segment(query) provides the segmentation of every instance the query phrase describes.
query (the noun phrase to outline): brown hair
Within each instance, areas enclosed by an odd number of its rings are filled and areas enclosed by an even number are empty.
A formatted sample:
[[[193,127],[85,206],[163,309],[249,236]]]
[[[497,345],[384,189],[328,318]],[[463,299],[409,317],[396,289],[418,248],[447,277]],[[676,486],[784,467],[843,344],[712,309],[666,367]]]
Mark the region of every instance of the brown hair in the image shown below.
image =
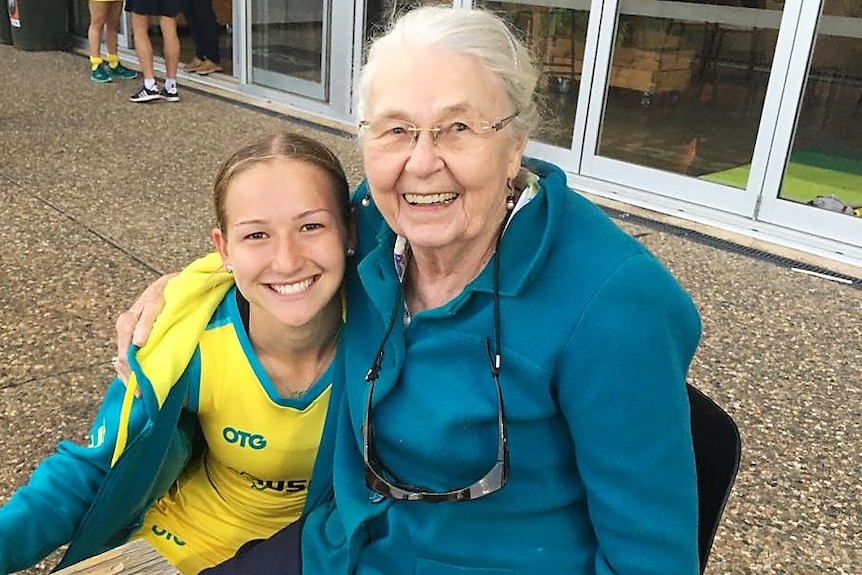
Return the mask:
[[[339,160],[331,150],[320,142],[294,132],[282,131],[260,137],[239,148],[223,161],[217,171],[213,187],[213,195],[217,226],[224,232],[226,221],[224,206],[225,195],[230,184],[237,175],[258,164],[281,158],[296,160],[312,164],[322,169],[331,178],[342,224],[348,228],[350,207],[349,198],[349,185],[343,168]]]

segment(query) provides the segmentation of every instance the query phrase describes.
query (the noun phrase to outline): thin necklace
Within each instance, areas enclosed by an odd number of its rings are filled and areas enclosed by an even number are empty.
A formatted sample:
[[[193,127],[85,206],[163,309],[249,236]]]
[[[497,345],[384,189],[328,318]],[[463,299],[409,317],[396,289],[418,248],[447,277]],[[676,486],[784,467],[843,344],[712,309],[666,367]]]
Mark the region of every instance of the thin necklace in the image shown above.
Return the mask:
[[[286,391],[285,396],[290,399],[298,399],[304,396],[319,378],[324,370],[324,367],[328,365],[334,354],[337,344],[338,338],[340,334],[342,324],[339,324],[338,328],[327,346],[325,353],[318,362],[314,373],[309,382],[305,385],[303,389],[297,390],[290,390]]]

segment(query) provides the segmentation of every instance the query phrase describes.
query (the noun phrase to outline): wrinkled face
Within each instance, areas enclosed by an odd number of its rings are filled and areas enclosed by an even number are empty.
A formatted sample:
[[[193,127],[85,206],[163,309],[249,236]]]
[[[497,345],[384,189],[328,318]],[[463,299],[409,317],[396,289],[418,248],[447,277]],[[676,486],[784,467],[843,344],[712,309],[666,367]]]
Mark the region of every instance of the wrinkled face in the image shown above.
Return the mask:
[[[251,313],[262,319],[268,317],[287,326],[297,327],[304,326],[316,316],[339,291],[345,268],[346,232],[340,219],[335,188],[330,178],[321,168],[302,161],[281,158],[252,166],[234,177],[226,191],[224,200],[225,230],[213,229],[213,240],[225,263],[232,266],[238,289],[250,303]]]
[[[390,227],[396,232],[407,237],[414,249],[427,249],[456,254],[471,242],[493,238],[505,215],[506,180],[517,175],[526,139],[515,139],[509,126],[497,132],[487,131],[473,144],[457,151],[448,149],[442,140],[436,146],[430,131],[421,131],[414,145],[395,151],[377,146],[364,134],[362,141],[365,171],[374,200]],[[500,81],[477,59],[440,49],[409,48],[386,60],[370,85],[366,120],[375,125],[398,125],[401,120],[422,128],[450,126],[459,131],[462,123],[473,127],[490,125],[514,113]]]

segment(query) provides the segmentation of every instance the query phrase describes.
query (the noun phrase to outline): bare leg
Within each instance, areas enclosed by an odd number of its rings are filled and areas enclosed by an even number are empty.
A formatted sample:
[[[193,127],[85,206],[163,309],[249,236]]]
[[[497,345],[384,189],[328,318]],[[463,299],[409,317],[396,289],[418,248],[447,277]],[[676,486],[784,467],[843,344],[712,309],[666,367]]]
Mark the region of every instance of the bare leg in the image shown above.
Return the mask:
[[[178,36],[176,18],[174,17],[161,16],[159,22],[163,38],[164,52],[164,58],[167,78],[176,79],[180,55],[180,42]]]
[[[99,2],[91,1],[88,2],[90,17],[90,22],[88,30],[89,56],[98,58],[101,54],[101,35],[103,26],[106,24],[111,7],[116,2]],[[116,34],[113,41],[116,48]],[[106,40],[108,40],[107,35],[106,33]]]
[[[149,17],[145,15],[136,13],[132,13],[132,24],[134,39],[136,53],[138,57],[144,79],[155,78],[153,62],[153,51],[152,44],[149,37]]]
[[[110,7],[105,23],[105,40],[108,54],[118,54],[118,35],[120,18],[122,13],[123,5],[122,1],[103,2]]]

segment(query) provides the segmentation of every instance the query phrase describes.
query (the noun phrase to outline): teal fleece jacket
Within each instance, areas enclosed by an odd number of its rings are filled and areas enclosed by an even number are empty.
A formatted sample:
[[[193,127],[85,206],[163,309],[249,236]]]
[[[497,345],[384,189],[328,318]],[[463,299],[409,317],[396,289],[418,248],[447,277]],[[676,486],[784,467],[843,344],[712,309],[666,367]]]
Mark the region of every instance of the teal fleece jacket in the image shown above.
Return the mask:
[[[362,430],[368,387],[364,380],[388,323],[397,288],[392,252],[394,239],[373,206],[360,207],[361,283],[349,296],[352,308],[345,339],[345,401],[340,412],[334,463],[334,500],[312,511],[305,522],[302,544],[305,575],[695,575],[698,571],[696,478],[685,376],[699,340],[701,323],[691,299],[654,256],[586,199],[568,189],[564,173],[550,164],[528,160],[525,166],[540,177],[539,195],[514,215],[502,240],[500,275],[502,362],[500,380],[504,399],[511,461],[510,481],[502,490],[472,502],[436,503],[391,501],[368,490],[363,479]],[[444,306],[415,314],[407,327],[396,321],[385,350],[372,404],[376,450],[382,464],[401,482],[440,491],[471,484],[491,468],[497,450],[496,401],[484,340],[493,337],[493,261],[457,296]]]
[[[60,443],[55,454],[40,463],[29,480],[0,510],[0,575],[28,568],[61,546],[70,543],[57,569],[65,567],[124,543],[139,528],[146,510],[168,489],[200,446],[196,415],[183,409],[190,386],[198,383],[200,376],[195,359],[199,337],[226,292],[233,284],[231,276],[215,271],[222,267],[215,254],[194,262],[166,287],[166,304],[144,349],[131,348],[128,358],[134,374],[126,387],[116,378],[108,389],[91,428],[87,447],[66,441]],[[333,456],[335,417],[343,380],[340,361],[334,361],[333,386],[325,428],[309,488],[306,511],[331,496],[331,461]],[[141,398],[134,398],[135,389],[141,389]]]

